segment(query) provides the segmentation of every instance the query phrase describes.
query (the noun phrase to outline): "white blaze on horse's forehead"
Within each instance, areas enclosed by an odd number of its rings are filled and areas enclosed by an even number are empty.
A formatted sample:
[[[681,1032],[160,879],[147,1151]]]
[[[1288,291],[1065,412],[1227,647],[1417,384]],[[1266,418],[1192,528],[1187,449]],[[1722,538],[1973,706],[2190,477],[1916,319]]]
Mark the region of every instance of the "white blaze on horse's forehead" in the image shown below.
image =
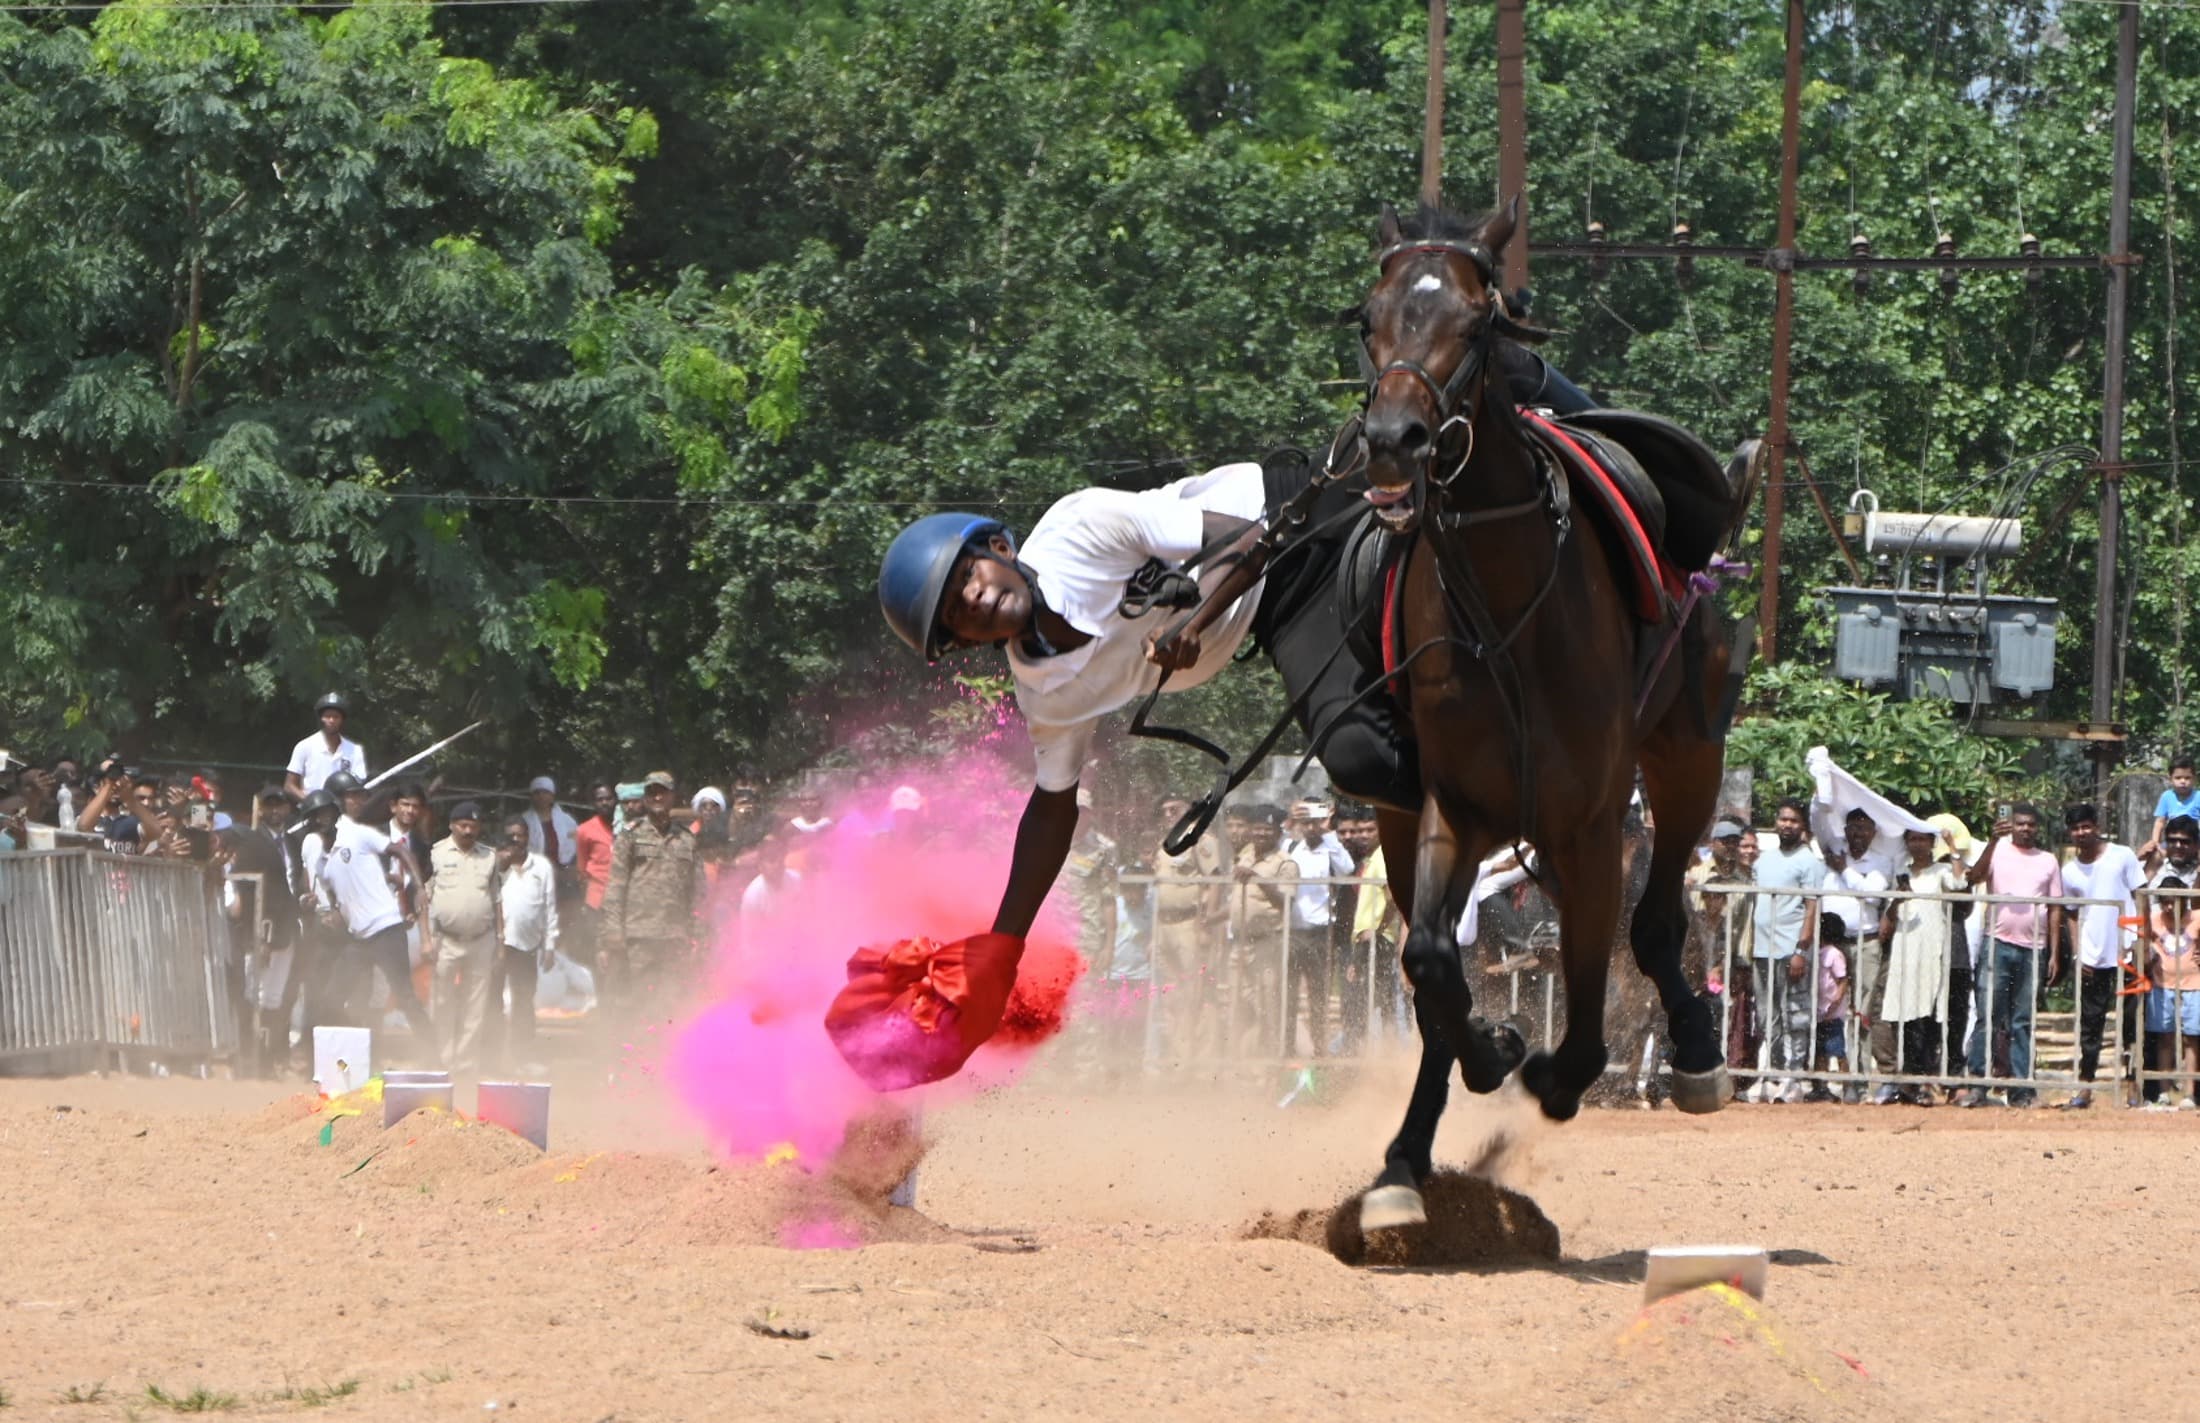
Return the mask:
[[[1444,284],[1441,277],[1433,273],[1429,273],[1422,276],[1414,282],[1412,290],[1416,292],[1433,292],[1441,290]]]

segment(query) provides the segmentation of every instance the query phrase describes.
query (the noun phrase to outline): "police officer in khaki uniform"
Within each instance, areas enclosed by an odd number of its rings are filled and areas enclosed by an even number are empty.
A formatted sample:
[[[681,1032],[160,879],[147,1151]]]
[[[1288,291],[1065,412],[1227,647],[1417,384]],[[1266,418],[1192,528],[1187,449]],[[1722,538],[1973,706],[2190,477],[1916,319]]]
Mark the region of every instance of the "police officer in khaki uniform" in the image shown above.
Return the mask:
[[[1209,980],[1218,962],[1211,949],[1227,916],[1226,885],[1198,882],[1225,874],[1224,854],[1213,835],[1204,835],[1181,855],[1170,856],[1159,844],[1154,850],[1155,900],[1154,982],[1162,997],[1168,1053],[1183,1059],[1193,1055],[1202,1003],[1216,992]],[[1171,795],[1161,805],[1163,827],[1173,827],[1190,808],[1187,798]]]
[[[1264,803],[1247,810],[1247,842],[1238,848],[1233,872],[1236,884],[1228,890],[1231,935],[1230,974],[1233,1001],[1232,1032],[1240,1051],[1254,1051],[1269,1038],[1276,1018],[1285,948],[1285,923],[1293,885],[1299,876],[1298,866],[1282,846],[1283,810]]]
[[[668,999],[675,978],[693,957],[707,887],[695,836],[684,818],[677,816],[676,782],[670,772],[656,771],[644,778],[643,818],[616,838],[603,901],[601,963],[607,981],[601,986],[626,1013],[647,1012]]]
[[[494,849],[480,840],[481,816],[477,803],[464,800],[454,807],[448,820],[449,834],[429,851],[433,871],[423,886],[427,907],[422,952],[434,965],[434,1014],[444,1062],[453,1073],[469,1076],[479,1071],[485,1023],[499,950],[498,859]]]

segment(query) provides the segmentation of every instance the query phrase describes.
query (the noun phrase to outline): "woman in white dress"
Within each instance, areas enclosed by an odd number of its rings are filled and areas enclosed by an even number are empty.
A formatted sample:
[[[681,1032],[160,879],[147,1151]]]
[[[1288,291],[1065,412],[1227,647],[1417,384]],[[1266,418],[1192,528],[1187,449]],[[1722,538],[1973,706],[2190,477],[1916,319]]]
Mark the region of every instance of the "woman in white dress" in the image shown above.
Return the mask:
[[[1955,940],[1953,906],[1942,899],[1889,899],[1882,921],[1881,941],[1889,946],[1879,1018],[1899,1029],[1900,1072],[1924,1074],[1936,1071],[1941,1061],[1940,1038],[1947,1007],[1950,951]],[[1933,859],[1937,838],[1919,830],[1903,835],[1908,860],[1894,887],[1922,894],[1956,894],[1967,890],[1962,866]],[[1919,1085],[1905,1088],[1900,1098],[1923,1106],[1932,1104],[1931,1088]]]

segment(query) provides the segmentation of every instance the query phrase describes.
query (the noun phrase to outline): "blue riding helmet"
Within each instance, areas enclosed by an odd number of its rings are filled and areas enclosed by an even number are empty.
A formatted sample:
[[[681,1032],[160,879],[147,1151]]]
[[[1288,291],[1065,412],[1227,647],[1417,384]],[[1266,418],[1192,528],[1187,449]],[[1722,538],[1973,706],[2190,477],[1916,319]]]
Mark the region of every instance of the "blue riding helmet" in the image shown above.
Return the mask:
[[[930,662],[942,653],[944,636],[939,617],[949,578],[962,555],[974,546],[982,548],[993,535],[1002,534],[1014,544],[1014,535],[1005,523],[987,516],[961,512],[941,512],[917,520],[895,537],[882,561],[877,585],[883,615],[899,637]]]

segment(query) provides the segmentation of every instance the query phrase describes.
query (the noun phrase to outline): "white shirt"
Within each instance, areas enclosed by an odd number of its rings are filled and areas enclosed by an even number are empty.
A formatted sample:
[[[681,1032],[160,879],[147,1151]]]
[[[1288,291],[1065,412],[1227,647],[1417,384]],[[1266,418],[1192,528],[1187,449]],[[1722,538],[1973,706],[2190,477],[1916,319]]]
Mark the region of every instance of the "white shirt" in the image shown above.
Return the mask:
[[[364,939],[403,922],[403,913],[386,873],[385,863],[392,841],[378,828],[345,818],[338,822],[332,842],[322,860],[319,879],[322,900],[333,898],[345,917],[348,930],[354,939]]]
[[[1300,839],[1287,843],[1285,851],[1298,868],[1301,879],[1352,876],[1356,870],[1349,853],[1334,832],[1329,832],[1318,842],[1310,844]],[[1330,922],[1334,885],[1302,884],[1293,891],[1290,923],[1297,928],[1326,927]]]
[[[2116,900],[2116,907],[2090,905],[2079,908],[2079,954],[2082,965],[2097,969],[2112,969],[2135,938],[2137,930],[2120,927],[2118,919],[2137,915],[2133,892],[2147,883],[2134,851],[2120,844],[2105,842],[2098,857],[2090,865],[2075,855],[2061,866],[2066,896]]]
[[[1205,546],[1204,514],[1211,512],[1256,522],[1265,514],[1265,487],[1260,465],[1239,462],[1141,494],[1090,488],[1061,499],[1038,521],[1017,556],[1032,571],[1045,605],[1092,640],[1051,657],[1030,658],[1013,642],[1008,652],[1019,707],[1030,728],[1040,789],[1063,791],[1076,785],[1100,719],[1154,689],[1162,672],[1145,657],[1144,641],[1175,615],[1163,608],[1131,620],[1118,611],[1128,581],[1151,557],[1178,564]],[[1201,656],[1193,667],[1170,675],[1171,690],[1198,686],[1229,664],[1250,629],[1263,585],[1256,583],[1202,634]]]
[[[555,871],[546,855],[532,851],[523,862],[502,872],[498,893],[503,921],[503,944],[514,949],[532,953],[556,949],[559,935]]]
[[[574,862],[577,851],[577,823],[562,806],[553,806],[551,814],[552,825],[558,841],[557,864],[568,867]],[[529,838],[530,852],[539,855],[546,855],[541,817],[531,804],[523,814]]]
[[[1827,870],[1824,882],[1827,889],[1847,889],[1860,894],[1826,895],[1820,902],[1821,913],[1837,913],[1857,940],[1878,937],[1885,900],[1874,893],[1892,889],[1895,877],[1895,869],[1873,850],[1849,859],[1840,871]]]
[[[758,918],[770,915],[794,890],[801,882],[801,875],[795,870],[783,870],[777,884],[773,883],[760,873],[743,890],[740,903],[740,912],[744,918]]]
[[[348,771],[364,781],[369,775],[366,755],[359,744],[341,736],[336,748],[331,752],[323,734],[317,731],[295,746],[287,770],[300,776],[304,795],[322,789],[328,777],[340,770]]]

